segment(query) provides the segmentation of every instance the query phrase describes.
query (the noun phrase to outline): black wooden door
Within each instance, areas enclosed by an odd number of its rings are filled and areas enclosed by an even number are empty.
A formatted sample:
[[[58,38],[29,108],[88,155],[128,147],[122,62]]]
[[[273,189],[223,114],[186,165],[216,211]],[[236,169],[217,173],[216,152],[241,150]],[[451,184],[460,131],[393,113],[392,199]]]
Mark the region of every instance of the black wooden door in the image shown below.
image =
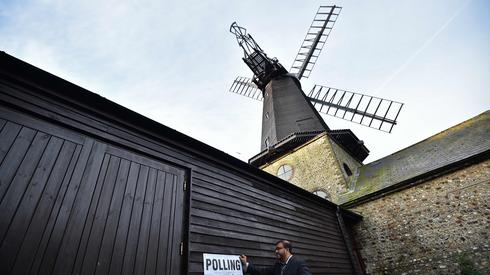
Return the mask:
[[[184,171],[159,161],[115,147],[78,133],[22,114],[0,106],[0,274],[181,274],[182,263],[180,252],[180,244],[183,238],[184,196],[183,185]]]

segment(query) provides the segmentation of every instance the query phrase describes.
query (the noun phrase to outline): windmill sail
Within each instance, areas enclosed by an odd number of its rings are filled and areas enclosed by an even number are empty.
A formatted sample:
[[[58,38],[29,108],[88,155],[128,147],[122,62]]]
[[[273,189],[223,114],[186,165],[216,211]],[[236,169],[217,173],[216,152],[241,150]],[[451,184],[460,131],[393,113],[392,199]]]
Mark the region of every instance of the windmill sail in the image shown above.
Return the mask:
[[[397,123],[398,116],[404,104],[399,102],[381,98],[319,85],[315,85],[307,96],[318,112],[322,113],[353,122],[379,130],[386,132],[391,133],[392,129]],[[237,77],[228,91],[235,93],[260,101],[264,100],[263,99],[262,93],[253,82],[251,78],[243,77]]]
[[[314,106],[319,112],[357,123],[386,132],[391,133],[393,126],[397,124],[397,119],[403,105],[403,103],[371,96],[323,86],[319,85],[315,85],[308,95],[308,97]]]
[[[389,133],[397,123],[397,119],[402,107],[403,103],[348,91],[317,85],[316,84],[306,98],[298,81],[303,77],[308,78],[337,20],[342,7],[335,6],[320,6],[309,29],[290,70],[290,75],[276,58],[269,58],[246,30],[235,22],[230,27],[230,32],[234,34],[239,45],[243,50],[244,55],[242,59],[253,72],[253,78],[237,77],[231,86],[229,91],[263,102],[264,94],[272,99],[264,103],[263,116],[268,119],[263,119],[262,140],[262,145],[269,144],[271,140],[278,140],[285,135],[284,131],[294,132],[293,126],[298,126],[295,128],[314,130],[328,128],[317,112],[323,113]],[[288,108],[274,108],[282,103]],[[299,118],[307,116],[311,121],[305,121]],[[277,86],[272,85],[273,81]],[[295,79],[291,83],[291,78]],[[275,112],[272,116],[270,112]]]
[[[239,94],[256,100],[262,101],[263,97],[262,95],[262,91],[258,89],[257,85],[253,83],[251,78],[243,77],[238,76],[234,81],[231,86],[229,90],[231,92]]]
[[[323,48],[330,33],[335,23],[342,8],[337,6],[320,6],[308,31],[290,70],[290,73],[295,73],[299,80],[303,77],[308,78],[317,60],[320,53]]]

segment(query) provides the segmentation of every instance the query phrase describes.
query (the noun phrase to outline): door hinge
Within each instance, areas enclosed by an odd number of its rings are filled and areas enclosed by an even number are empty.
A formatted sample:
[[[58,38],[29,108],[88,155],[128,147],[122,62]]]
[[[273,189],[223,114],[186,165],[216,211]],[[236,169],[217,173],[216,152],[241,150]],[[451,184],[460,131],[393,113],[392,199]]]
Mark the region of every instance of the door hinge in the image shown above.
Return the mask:
[[[184,244],[182,241],[180,244],[180,255],[183,256],[184,254]]]
[[[187,181],[188,180],[184,179],[183,186],[183,190],[186,191],[187,191]]]

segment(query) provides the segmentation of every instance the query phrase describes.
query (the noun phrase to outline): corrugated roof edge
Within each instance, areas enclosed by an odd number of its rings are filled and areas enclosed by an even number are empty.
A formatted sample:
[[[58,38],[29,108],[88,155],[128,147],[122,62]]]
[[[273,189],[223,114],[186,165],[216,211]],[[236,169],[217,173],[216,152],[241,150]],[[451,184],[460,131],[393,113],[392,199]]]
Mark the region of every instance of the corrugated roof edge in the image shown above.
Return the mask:
[[[166,126],[107,99],[97,94],[12,56],[0,50],[0,63],[6,66],[0,66],[0,74],[25,85],[34,84],[47,88],[42,90],[45,95],[100,118],[125,127],[129,127],[133,131],[174,146],[183,151],[194,154],[224,166],[232,170],[242,173],[237,167],[248,172],[247,176],[266,180],[279,187],[317,202],[328,205],[337,210],[337,204],[323,199],[307,191],[244,162],[215,148]],[[355,221],[361,220],[363,216],[343,208],[342,212],[346,218]],[[119,118],[124,116],[124,120]]]

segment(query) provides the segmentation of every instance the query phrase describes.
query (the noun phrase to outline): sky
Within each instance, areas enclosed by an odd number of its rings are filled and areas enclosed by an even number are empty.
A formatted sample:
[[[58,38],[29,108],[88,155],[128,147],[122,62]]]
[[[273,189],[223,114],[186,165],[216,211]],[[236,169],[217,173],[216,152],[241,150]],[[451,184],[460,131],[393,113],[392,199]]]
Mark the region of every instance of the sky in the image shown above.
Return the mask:
[[[236,1],[224,0],[192,1],[130,0],[126,1],[0,0],[0,50],[36,66],[240,159],[246,161],[260,151],[262,103],[227,91],[236,76],[252,76],[242,59],[242,52],[229,30],[230,24],[235,21],[248,30],[269,57],[275,57],[289,69],[319,5],[340,5],[342,11],[309,79],[300,80],[306,94],[317,84],[394,100],[405,103],[392,134],[385,133],[325,115],[325,122],[333,129],[351,129],[365,144],[371,152],[365,164],[409,146],[485,111],[490,108],[490,1],[483,0],[317,1]]]

